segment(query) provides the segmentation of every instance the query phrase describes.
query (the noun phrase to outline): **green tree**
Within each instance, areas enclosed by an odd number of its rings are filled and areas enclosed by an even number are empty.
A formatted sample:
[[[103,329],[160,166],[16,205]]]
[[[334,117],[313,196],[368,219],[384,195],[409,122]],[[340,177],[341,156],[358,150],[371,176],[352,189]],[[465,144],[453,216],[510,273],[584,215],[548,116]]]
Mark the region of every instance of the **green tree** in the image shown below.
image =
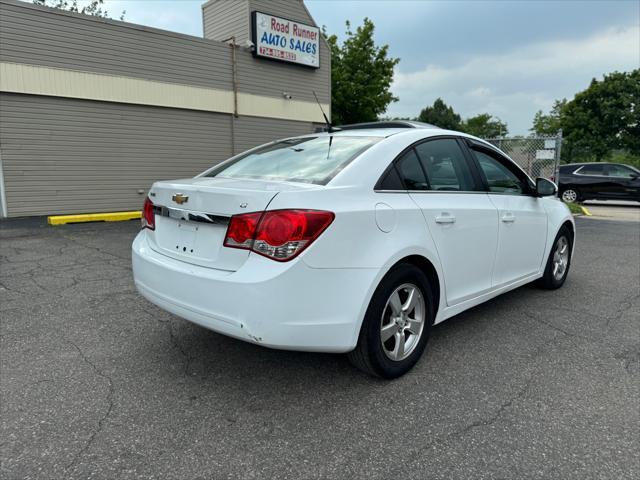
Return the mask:
[[[566,98],[561,100],[556,100],[549,114],[544,114],[542,110],[539,110],[535,115],[533,122],[533,126],[530,130],[537,135],[556,135],[562,127],[562,123],[561,116],[567,104]]]
[[[422,109],[417,119],[418,121],[428,123],[444,129],[456,130],[460,130],[461,124],[461,116],[455,112],[452,107],[447,105],[441,98],[437,98],[432,105]]]
[[[92,0],[86,5],[81,8],[78,4],[78,0],[33,0],[34,4],[45,6],[98,17],[105,18],[111,18],[105,8],[104,10],[104,0]],[[119,19],[124,21],[124,17],[127,11],[122,11]]]
[[[462,131],[475,136],[483,138],[496,138],[508,135],[507,124],[487,113],[482,113],[463,121],[460,127]]]
[[[395,66],[400,59],[388,57],[388,45],[376,46],[373,38],[374,24],[370,19],[365,18],[362,26],[358,26],[355,32],[352,32],[350,23],[346,21],[346,38],[340,46],[336,35],[328,36],[323,27],[323,33],[329,45],[331,53],[332,95],[332,123],[337,125],[378,120],[378,116],[385,112],[390,103],[399,100],[390,91]]]
[[[619,150],[626,151],[636,156],[640,154],[640,68],[629,72],[616,72],[606,75],[599,81],[594,78],[588,88],[575,96],[562,111],[561,122],[564,137],[572,157],[590,158],[597,161],[603,160],[614,151]]]

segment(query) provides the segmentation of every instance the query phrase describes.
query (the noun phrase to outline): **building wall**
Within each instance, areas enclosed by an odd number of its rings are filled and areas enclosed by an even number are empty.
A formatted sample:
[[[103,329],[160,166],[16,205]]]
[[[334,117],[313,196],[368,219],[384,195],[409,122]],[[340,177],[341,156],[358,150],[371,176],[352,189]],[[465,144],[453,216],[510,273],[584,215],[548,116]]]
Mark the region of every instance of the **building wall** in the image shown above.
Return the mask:
[[[0,136],[7,203],[10,216],[34,215],[46,213],[71,213],[139,209],[145,192],[155,180],[191,177],[231,155],[229,135],[230,115],[145,106],[52,97],[2,93],[0,97]]]
[[[287,120],[276,120],[265,123],[260,118],[256,117],[243,116],[235,119],[235,154],[279,138],[301,135],[315,131],[314,130],[321,125]]]
[[[320,101],[325,104],[330,104],[330,91],[331,77],[329,48],[322,36],[320,42],[320,69],[314,69],[297,65],[289,65],[283,69],[281,63],[263,59],[256,60],[250,52],[244,49],[238,60],[239,90],[261,95],[270,95],[281,96],[284,91],[291,94],[294,100],[314,102],[313,90],[315,91]],[[211,0],[203,5],[204,37],[216,40],[223,40],[235,35],[237,44],[243,45],[250,37],[250,11],[258,11],[316,26],[316,24],[301,0],[240,0],[236,3],[232,0]],[[255,82],[256,77],[263,80]]]
[[[203,17],[203,36],[206,38],[219,41],[224,41],[235,35],[237,43],[242,43],[250,38],[250,29],[247,20],[249,17],[249,0],[210,0],[202,5]]]
[[[247,48],[237,48],[237,89],[238,117],[234,116],[233,71],[229,44],[111,20],[88,17],[11,0],[0,0],[0,159],[8,216],[41,215],[139,209],[145,193],[154,180],[190,177],[239,152],[274,139],[312,132],[322,117],[311,92],[314,88],[327,110],[330,97],[330,66],[327,61],[317,70],[254,58]],[[283,90],[293,94],[293,100],[283,99]]]
[[[20,2],[2,0],[0,4],[0,61],[22,64],[39,65],[74,70],[132,77],[231,90],[231,67],[228,48],[225,44],[121,22],[71,14],[60,10],[39,8]]]

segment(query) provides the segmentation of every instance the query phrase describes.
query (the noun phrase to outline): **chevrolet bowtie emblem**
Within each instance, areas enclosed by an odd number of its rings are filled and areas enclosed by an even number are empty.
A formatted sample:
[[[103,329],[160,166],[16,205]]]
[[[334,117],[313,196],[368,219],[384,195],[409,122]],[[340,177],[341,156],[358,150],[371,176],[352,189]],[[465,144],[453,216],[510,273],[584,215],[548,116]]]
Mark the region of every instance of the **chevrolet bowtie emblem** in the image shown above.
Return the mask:
[[[180,193],[176,193],[176,194],[172,196],[172,200],[178,204],[183,204],[187,202],[189,197]]]

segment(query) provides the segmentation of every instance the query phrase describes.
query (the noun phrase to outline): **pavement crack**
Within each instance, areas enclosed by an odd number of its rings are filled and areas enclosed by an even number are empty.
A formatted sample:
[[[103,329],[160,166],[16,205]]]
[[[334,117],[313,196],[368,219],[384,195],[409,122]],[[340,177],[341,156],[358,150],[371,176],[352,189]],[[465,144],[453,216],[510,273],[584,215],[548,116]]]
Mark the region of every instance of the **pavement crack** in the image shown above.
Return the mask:
[[[531,313],[527,311],[522,311],[523,314],[528,318],[549,327],[550,328],[561,333],[566,336],[571,337],[581,338],[583,339],[590,340],[590,338],[585,336],[568,331],[552,323],[542,319]]]
[[[619,307],[616,312],[613,316],[607,318],[606,324],[609,326],[612,320],[619,320],[630,310],[634,307],[634,301],[640,298],[640,295],[636,294],[626,298],[621,301]]]
[[[97,423],[96,428],[84,445],[74,456],[71,461],[66,467],[67,470],[75,466],[83,454],[88,451],[97,436],[103,429],[105,422],[108,418],[113,410],[114,406],[114,399],[113,399],[115,390],[112,378],[106,374],[94,363],[88,358],[80,347],[74,342],[68,339],[66,339],[76,350],[85,363],[89,365],[95,373],[98,376],[106,380],[108,388],[106,397],[107,409],[99,419]]]
[[[494,413],[487,417],[476,420],[458,429],[419,448],[418,450],[427,450],[450,439],[460,437],[477,428],[490,426],[500,420],[503,416],[515,403],[523,398],[529,390],[535,378],[537,366],[533,366],[528,378],[522,387],[518,389],[516,393],[500,404],[500,405]],[[532,354],[532,358],[531,363],[536,362],[545,350],[548,345],[544,345],[537,348]]]
[[[612,356],[617,360],[623,361],[623,366],[626,372],[633,375],[632,366],[636,364],[640,363],[640,351],[633,349],[631,350],[620,352]]]
[[[123,260],[127,261],[128,257],[124,256],[120,256],[99,247],[97,247],[84,243],[73,237],[69,235],[65,235],[65,234],[61,232],[61,237],[79,246],[87,249],[96,251],[97,252],[110,257],[117,260]]]
[[[511,407],[514,403],[523,397],[529,389],[533,379],[533,373],[525,384],[513,397],[502,403],[498,409],[489,418],[477,420],[458,430],[447,436],[447,438],[455,438],[463,435],[475,428],[490,426],[501,418],[505,411]]]
[[[190,372],[189,372],[191,364],[194,359],[181,345],[176,336],[174,332],[173,327],[170,321],[168,321],[168,327],[170,338],[172,343],[176,348],[183,356],[185,358],[184,373],[185,376],[188,377],[190,376]]]
[[[190,373],[190,368],[195,358],[186,351],[179,342],[172,325],[171,320],[163,320],[156,318],[149,314],[145,312],[149,317],[153,318],[158,322],[166,326],[169,334],[170,342],[174,347],[184,358],[184,376],[189,377],[193,374]]]

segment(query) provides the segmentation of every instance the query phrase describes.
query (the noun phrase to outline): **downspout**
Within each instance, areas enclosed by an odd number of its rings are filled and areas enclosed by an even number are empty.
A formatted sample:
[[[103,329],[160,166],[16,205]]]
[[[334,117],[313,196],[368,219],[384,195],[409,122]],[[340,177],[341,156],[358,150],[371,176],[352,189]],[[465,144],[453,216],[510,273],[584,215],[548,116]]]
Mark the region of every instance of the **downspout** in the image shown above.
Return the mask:
[[[0,218],[8,218],[8,213],[6,199],[5,185],[3,173],[3,168],[1,150],[0,151],[0,208],[1,206],[0,213]]]
[[[233,104],[233,114],[231,118],[231,151],[233,157],[235,154],[235,121],[238,117],[238,92],[237,69],[236,46],[236,37],[232,36],[224,41],[228,42],[231,49],[232,71]]]
[[[559,185],[560,177],[559,166],[561,162],[561,151],[563,139],[563,132],[561,128],[557,133],[556,140],[556,152],[554,164],[554,174],[553,172],[555,182],[558,187],[556,191],[556,197],[559,197]]]

